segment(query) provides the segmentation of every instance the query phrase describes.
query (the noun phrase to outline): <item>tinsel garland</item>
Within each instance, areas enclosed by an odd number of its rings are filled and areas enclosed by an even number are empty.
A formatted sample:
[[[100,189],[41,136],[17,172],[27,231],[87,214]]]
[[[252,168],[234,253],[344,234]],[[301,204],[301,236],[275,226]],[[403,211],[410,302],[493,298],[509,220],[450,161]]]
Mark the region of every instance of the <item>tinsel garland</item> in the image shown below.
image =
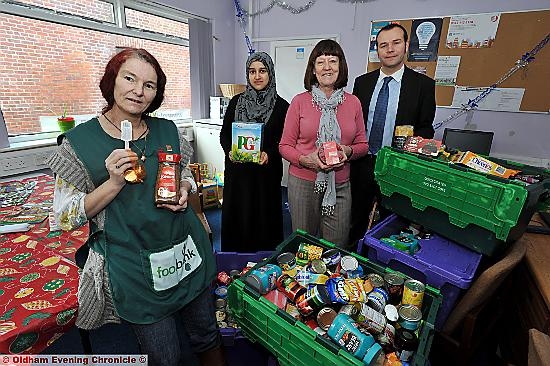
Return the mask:
[[[316,2],[316,0],[311,0],[306,4],[304,6],[300,6],[296,7],[289,4],[286,1],[272,0],[269,5],[262,9],[253,13],[250,13],[243,9],[243,14],[248,17],[254,17],[260,15],[265,14],[270,11],[271,11],[274,6],[277,6],[283,9],[287,10],[293,14],[299,14],[310,9]]]
[[[254,53],[255,51],[249,38],[246,32],[245,26],[246,22],[244,12],[240,4],[239,0],[234,0],[236,11],[237,20],[241,26],[247,46],[249,54],[250,55]]]
[[[477,107],[479,102],[489,95],[495,88],[510,77],[519,70],[527,66],[529,62],[535,61],[535,55],[543,48],[547,45],[550,40],[550,32],[541,42],[530,51],[524,54],[521,58],[516,61],[514,66],[507,72],[496,82],[489,87],[482,91],[480,95],[473,99],[470,99],[467,104],[463,104],[460,109],[442,121],[434,124],[434,129],[438,129],[442,127],[463,114]]]

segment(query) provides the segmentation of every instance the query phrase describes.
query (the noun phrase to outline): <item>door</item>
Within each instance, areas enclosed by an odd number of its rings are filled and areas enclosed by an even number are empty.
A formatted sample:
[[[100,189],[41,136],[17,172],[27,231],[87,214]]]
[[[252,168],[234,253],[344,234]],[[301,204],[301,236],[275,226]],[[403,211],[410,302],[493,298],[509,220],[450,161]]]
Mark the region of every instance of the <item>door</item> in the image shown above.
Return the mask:
[[[309,56],[314,47],[320,40],[329,38],[337,41],[338,36],[328,36],[321,38],[310,38],[280,41],[275,41],[271,42],[271,54],[275,64],[277,91],[279,95],[290,103],[294,96],[304,91],[304,76]],[[283,175],[281,185],[287,187],[289,162],[283,159]]]

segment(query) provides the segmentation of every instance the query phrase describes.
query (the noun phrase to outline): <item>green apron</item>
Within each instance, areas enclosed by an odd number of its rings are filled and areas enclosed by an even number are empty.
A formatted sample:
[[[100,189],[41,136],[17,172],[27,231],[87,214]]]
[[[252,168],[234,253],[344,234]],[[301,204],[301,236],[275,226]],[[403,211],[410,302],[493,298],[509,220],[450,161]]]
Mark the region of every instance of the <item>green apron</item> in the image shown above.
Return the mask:
[[[180,149],[177,129],[173,122],[156,118],[148,118],[147,123],[150,129],[147,140],[145,168],[147,175],[142,184],[126,184],[105,210],[105,226],[102,232],[95,225],[91,225],[89,243],[91,249],[104,255],[114,303],[119,316],[132,323],[149,324],[160,320],[178,310],[191,301],[209,286],[215,275],[215,262],[207,233],[191,207],[176,213],[166,209],[157,208],[154,202],[154,190],[158,167],[157,151],[171,145],[174,152],[179,153]],[[104,132],[96,118],[95,118],[65,133],[78,157],[84,164],[97,188],[109,178],[104,159],[116,148],[123,148],[123,141],[111,137]],[[144,149],[144,139],[133,142]],[[133,150],[140,155],[136,148],[130,144]]]

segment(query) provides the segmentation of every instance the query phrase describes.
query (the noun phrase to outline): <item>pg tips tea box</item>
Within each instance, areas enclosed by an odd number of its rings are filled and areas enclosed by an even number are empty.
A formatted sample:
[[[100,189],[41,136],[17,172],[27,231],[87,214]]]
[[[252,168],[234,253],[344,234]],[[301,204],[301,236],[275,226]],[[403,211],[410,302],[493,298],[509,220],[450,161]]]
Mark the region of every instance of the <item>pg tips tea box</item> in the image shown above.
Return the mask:
[[[260,159],[263,130],[264,123],[255,123],[233,122],[232,127],[232,156],[234,161],[259,163]]]

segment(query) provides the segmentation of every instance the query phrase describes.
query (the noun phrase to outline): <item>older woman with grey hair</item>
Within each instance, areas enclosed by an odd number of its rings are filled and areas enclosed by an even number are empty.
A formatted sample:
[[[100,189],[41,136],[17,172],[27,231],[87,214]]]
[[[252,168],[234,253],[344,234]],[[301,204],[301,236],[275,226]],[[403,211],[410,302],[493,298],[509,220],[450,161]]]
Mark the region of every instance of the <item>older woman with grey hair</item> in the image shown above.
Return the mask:
[[[283,170],[282,161],[278,148],[282,133],[284,122],[289,103],[277,95],[273,61],[267,53],[258,52],[249,56],[246,65],[247,88],[244,92],[233,97],[230,102],[226,111],[220,136],[221,145],[225,152],[225,162],[221,236],[221,246],[223,251],[253,252],[260,250],[273,250],[283,239],[281,184]],[[260,163],[237,162],[232,155],[232,125],[234,121],[263,123],[263,134]]]

